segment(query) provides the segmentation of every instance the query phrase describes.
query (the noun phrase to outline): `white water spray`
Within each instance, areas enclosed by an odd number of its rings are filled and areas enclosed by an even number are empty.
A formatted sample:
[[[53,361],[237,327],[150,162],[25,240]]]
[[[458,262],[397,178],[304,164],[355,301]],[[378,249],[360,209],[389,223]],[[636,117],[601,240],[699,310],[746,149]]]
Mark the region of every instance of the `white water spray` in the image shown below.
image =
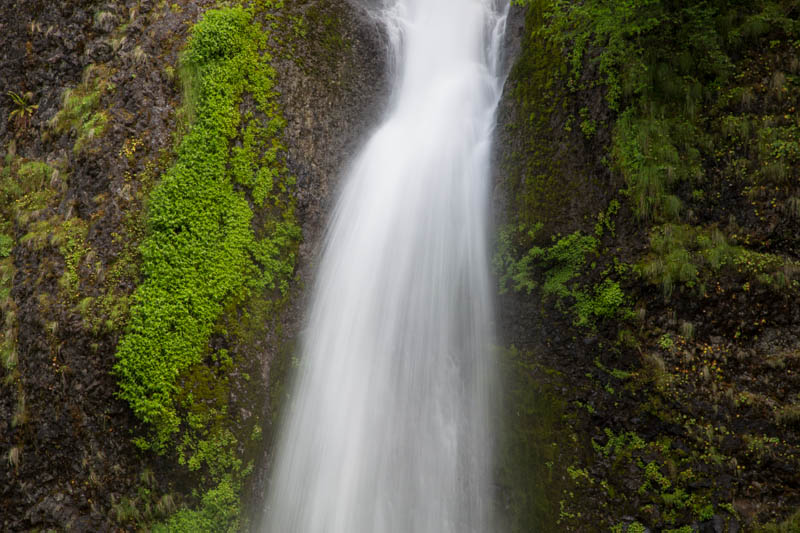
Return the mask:
[[[493,0],[396,0],[381,13],[389,29],[397,66],[391,110],[354,163],[332,220],[314,294],[297,380],[278,446],[263,530],[270,533],[482,533],[492,532],[490,393],[493,374],[490,351],[492,314],[487,259],[490,142],[501,85],[496,63],[505,19]]]

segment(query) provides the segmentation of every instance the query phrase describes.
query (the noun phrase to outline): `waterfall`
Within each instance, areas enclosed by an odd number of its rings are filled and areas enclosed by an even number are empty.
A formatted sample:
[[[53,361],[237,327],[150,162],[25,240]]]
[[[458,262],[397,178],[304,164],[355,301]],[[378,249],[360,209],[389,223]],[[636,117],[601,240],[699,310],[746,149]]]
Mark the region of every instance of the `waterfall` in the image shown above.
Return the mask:
[[[352,164],[330,224],[314,290],[297,376],[279,440],[262,530],[271,533],[463,533],[492,531],[490,406],[493,377],[491,350],[493,321],[488,267],[489,163],[494,115],[502,84],[498,71],[498,54],[506,12],[492,0],[392,0],[379,11],[389,33],[395,66],[392,98],[387,115]]]

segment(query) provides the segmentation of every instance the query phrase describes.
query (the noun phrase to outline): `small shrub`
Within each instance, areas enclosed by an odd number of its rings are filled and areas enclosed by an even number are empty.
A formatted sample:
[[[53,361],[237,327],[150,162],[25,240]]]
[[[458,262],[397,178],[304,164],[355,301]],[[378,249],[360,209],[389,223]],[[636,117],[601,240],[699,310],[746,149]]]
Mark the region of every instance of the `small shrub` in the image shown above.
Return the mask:
[[[17,175],[21,190],[25,194],[37,191],[43,188],[50,178],[54,169],[45,163],[37,161],[31,161],[22,164],[17,171]]]
[[[90,65],[85,71],[83,80],[77,87],[65,90],[62,99],[62,107],[50,121],[50,125],[58,133],[75,133],[74,153],[78,153],[84,150],[90,141],[101,136],[105,132],[108,122],[108,115],[105,111],[98,109],[103,95],[113,89],[113,84],[108,81],[110,74],[106,68]]]
[[[669,299],[676,287],[682,286],[702,292],[704,288],[703,279],[709,273],[715,273],[726,267],[734,267],[748,252],[742,248],[729,244],[723,233],[715,228],[709,229],[697,228],[686,225],[666,224],[654,228],[650,235],[651,251],[638,266],[638,272],[647,280],[653,283],[662,285],[665,299]]]
[[[606,278],[602,283],[593,288],[593,293],[581,292],[574,294],[576,298],[575,310],[577,315],[576,326],[590,326],[595,319],[632,318],[633,312],[629,310],[623,313],[627,300],[618,282]]]
[[[13,237],[12,239],[10,236],[4,234],[0,234],[0,259],[4,259],[10,255],[14,245]]]
[[[114,503],[112,506],[112,512],[114,515],[116,522],[124,524],[132,522],[136,522],[140,520],[142,516],[138,508],[134,499],[126,497],[122,497],[119,502]]]
[[[153,529],[153,533],[194,533],[198,532],[213,533],[234,533],[239,530],[239,499],[230,480],[223,480],[214,488],[206,492],[202,497],[199,509],[195,510],[187,509],[181,509],[165,523],[156,525]]]
[[[13,122],[18,134],[25,130],[29,125],[34,112],[38,109],[38,104],[33,104],[33,92],[28,92],[22,95],[9,90],[7,94],[11,99],[13,104],[13,108],[10,113],[8,120]]]
[[[672,377],[667,370],[666,364],[663,359],[658,353],[652,352],[643,354],[643,364],[647,371],[657,390],[664,390],[669,386],[672,381]]]

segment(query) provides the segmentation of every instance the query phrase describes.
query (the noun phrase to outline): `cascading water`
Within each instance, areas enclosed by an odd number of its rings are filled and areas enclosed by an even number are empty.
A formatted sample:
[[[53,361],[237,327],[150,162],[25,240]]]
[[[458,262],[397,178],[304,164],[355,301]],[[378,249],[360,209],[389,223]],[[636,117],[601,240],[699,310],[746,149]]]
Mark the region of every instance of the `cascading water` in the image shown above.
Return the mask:
[[[298,377],[278,446],[263,530],[270,533],[463,533],[492,531],[490,477],[491,435],[489,418],[492,375],[490,353],[492,316],[486,242],[488,215],[490,142],[501,86],[496,60],[505,17],[493,0],[396,0],[380,12],[389,31],[397,65],[391,110],[354,163],[332,220],[314,292]]]

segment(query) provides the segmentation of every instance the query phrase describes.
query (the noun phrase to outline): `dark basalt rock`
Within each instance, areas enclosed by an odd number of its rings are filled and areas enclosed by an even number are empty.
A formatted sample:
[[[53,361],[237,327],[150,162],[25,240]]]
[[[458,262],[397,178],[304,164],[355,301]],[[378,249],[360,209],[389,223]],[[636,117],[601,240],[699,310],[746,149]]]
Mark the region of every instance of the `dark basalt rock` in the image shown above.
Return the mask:
[[[81,295],[99,296],[105,289],[114,262],[123,252],[128,233],[126,217],[143,209],[140,178],[149,172],[151,181],[167,168],[177,126],[175,115],[181,95],[174,73],[191,25],[213,1],[182,3],[176,8],[148,0],[135,3],[66,0],[55,2],[0,2],[0,157],[14,137],[18,156],[48,162],[60,168],[52,180],[59,198],[30,221],[80,219],[89,226],[87,238],[96,267],[78,271]],[[94,329],[69,300],[62,299],[59,282],[67,266],[61,252],[45,238],[43,246],[22,243],[14,251],[15,276],[11,295],[17,305],[19,380],[0,388],[0,530],[9,532],[52,529],[81,532],[121,531],[131,526],[118,523],[113,507],[125,498],[136,498],[142,470],[154,472],[153,491],[187,495],[191,489],[171,462],[139,452],[130,440],[141,428],[126,404],[115,398],[116,383],[111,371],[120,330]],[[359,7],[342,0],[316,0],[291,4],[284,8],[318,15],[319,27],[309,24],[311,36],[332,30],[330,44],[320,38],[298,46],[296,56],[276,58],[283,111],[288,123],[285,133],[289,170],[298,177],[297,206],[304,239],[298,264],[299,281],[292,289],[291,303],[276,321],[282,333],[279,338],[266,331],[251,345],[234,347],[265,374],[273,357],[301,329],[303,292],[310,283],[323,226],[341,171],[386,101],[384,38],[378,25]],[[80,83],[89,64],[107,69],[112,88],[101,96],[98,108],[108,114],[107,130],[78,153],[73,152],[74,134],[55,135],[46,124],[61,107],[63,91]],[[12,108],[6,92],[33,92],[38,107],[27,130],[15,132],[7,119]],[[232,387],[230,400],[243,419],[262,415],[267,408],[244,389]],[[257,501],[262,495],[269,458],[265,455],[244,500]],[[25,396],[27,421],[12,425],[20,391]],[[137,277],[128,274],[118,281],[117,292],[131,294]],[[134,158],[122,157],[121,150],[131,138],[141,141]],[[19,464],[6,469],[10,449],[20,449]],[[335,19],[335,29],[322,24]],[[30,228],[19,227],[19,238]],[[338,42],[342,48],[324,48]],[[232,383],[246,378],[231,376]]]

